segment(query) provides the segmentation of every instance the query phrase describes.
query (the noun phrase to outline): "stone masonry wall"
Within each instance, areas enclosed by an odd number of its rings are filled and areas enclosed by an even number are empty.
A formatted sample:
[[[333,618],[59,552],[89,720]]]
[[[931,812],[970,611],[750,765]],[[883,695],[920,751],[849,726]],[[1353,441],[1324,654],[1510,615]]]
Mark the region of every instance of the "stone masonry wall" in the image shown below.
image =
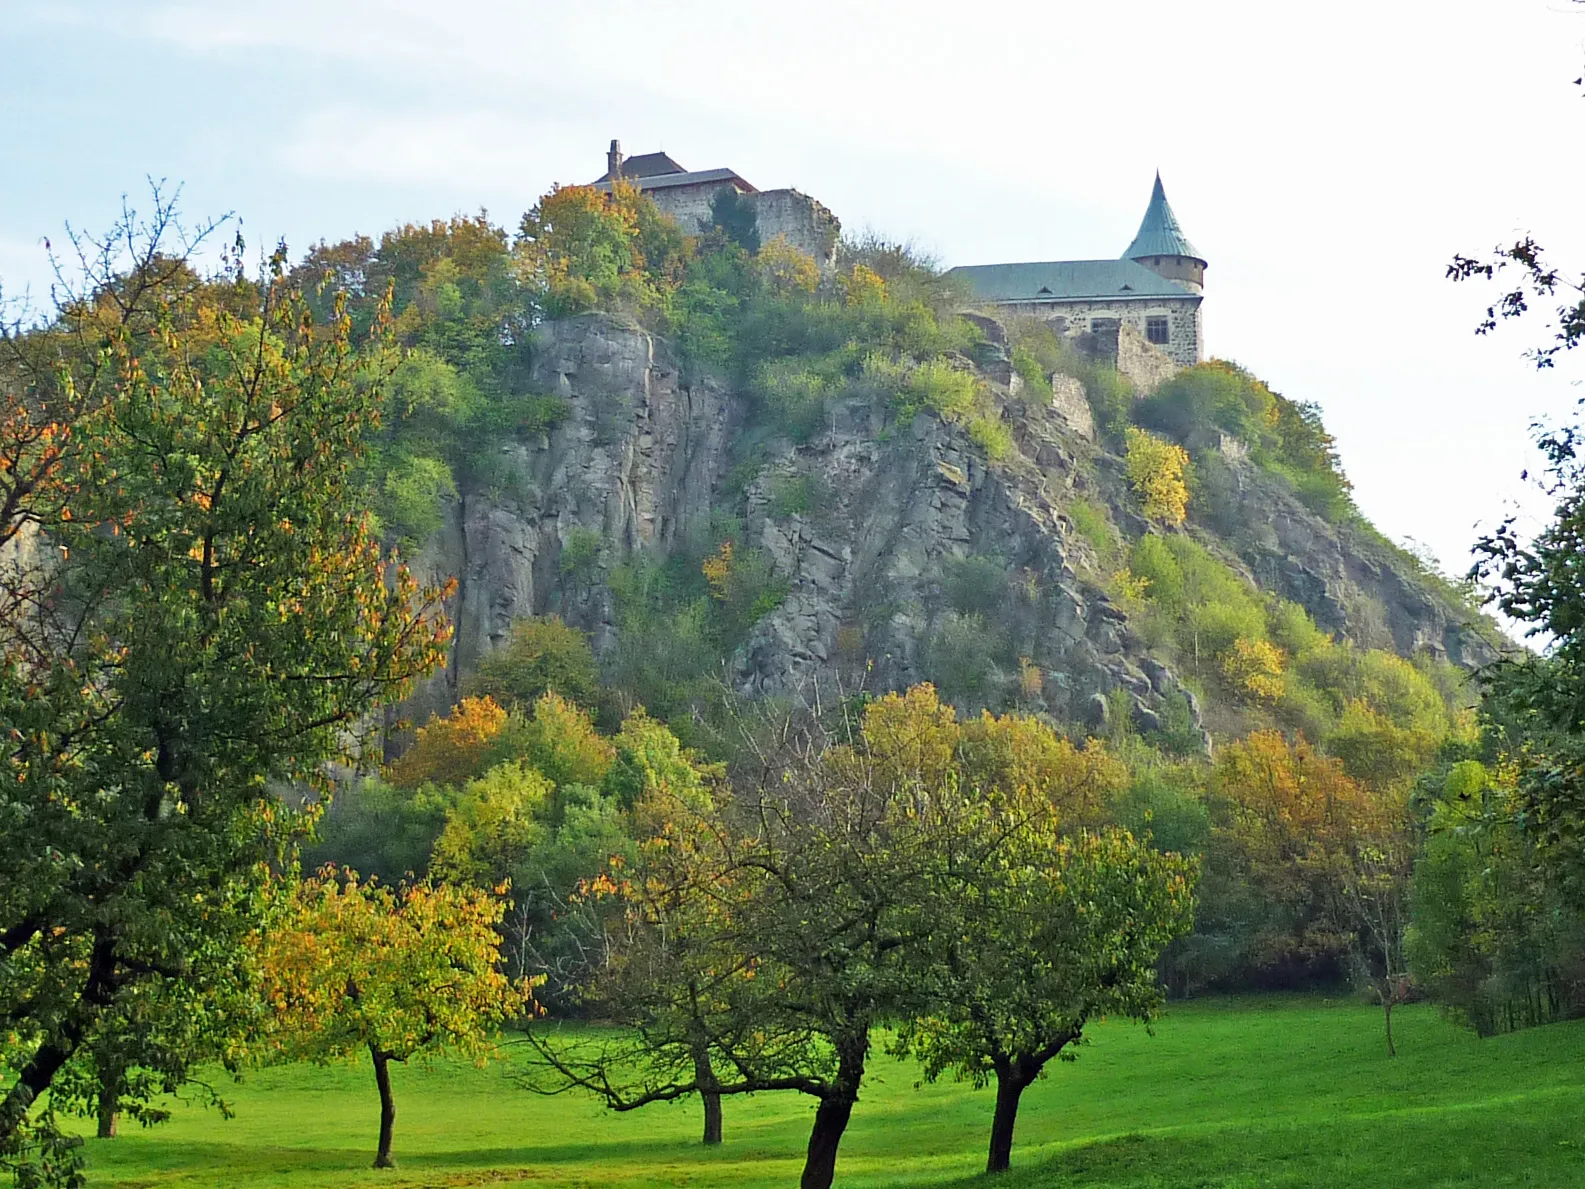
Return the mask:
[[[825,270],[833,265],[841,227],[838,218],[821,203],[794,189],[763,191],[755,197],[757,224],[762,243],[781,236],[791,245],[809,254]]]
[[[754,204],[761,243],[780,236],[795,247],[813,257],[823,270],[833,266],[840,233],[840,222],[830,210],[816,200],[794,189],[763,191],[750,197]],[[661,211],[675,220],[685,234],[698,234],[710,225],[712,214],[710,203],[715,193],[729,183],[715,181],[706,183],[645,191]]]
[[[710,203],[714,194],[729,183],[719,180],[695,185],[679,186],[643,191],[662,212],[674,219],[685,234],[696,235],[710,225],[712,215]]]
[[[1141,393],[1149,393],[1180,370],[1180,364],[1159,346],[1149,342],[1142,333],[1126,322],[1120,325],[1116,341],[1115,364],[1118,371],[1132,380]]]
[[[1143,339],[1147,317],[1166,315],[1169,321],[1169,342],[1154,349],[1165,352],[1178,366],[1187,367],[1203,361],[1204,351],[1199,298],[1186,295],[1182,298],[1002,303],[997,306],[998,311],[1011,315],[1027,315],[1047,320],[1064,319],[1064,334],[1081,334],[1090,330],[1092,320],[1098,318],[1115,319],[1122,325],[1134,328]]]

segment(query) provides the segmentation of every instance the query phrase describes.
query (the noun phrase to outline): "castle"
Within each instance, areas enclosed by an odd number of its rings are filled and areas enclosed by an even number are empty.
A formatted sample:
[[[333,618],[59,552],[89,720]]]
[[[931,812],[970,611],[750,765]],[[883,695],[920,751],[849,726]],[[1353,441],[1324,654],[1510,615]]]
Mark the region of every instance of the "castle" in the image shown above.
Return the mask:
[[[960,266],[949,273],[969,281],[975,301],[1005,313],[1031,315],[1054,323],[1062,333],[1116,343],[1115,352],[1126,356],[1136,335],[1165,355],[1178,367],[1192,366],[1205,358],[1201,309],[1206,261],[1186,238],[1167,200],[1159,174],[1138,234],[1119,259]]]
[[[1093,356],[1107,360],[1146,390],[1178,369],[1204,360],[1202,301],[1206,262],[1184,234],[1167,199],[1159,173],[1139,231],[1121,258],[1109,259],[958,266],[948,273],[965,281],[975,303],[1004,315],[1027,315],[1046,321]],[[812,256],[824,271],[835,263],[841,222],[820,203],[794,189],[760,190],[729,167],[690,171],[662,151],[624,158],[619,141],[612,140],[605,173],[591,185],[605,191],[617,180],[632,183],[687,232],[703,231],[711,224],[713,199],[725,187],[753,204],[762,242],[780,237]]]
[[[624,158],[619,141],[611,140],[607,158],[607,171],[591,185],[605,191],[618,179],[635,185],[665,213],[673,218],[685,232],[694,233],[708,228],[712,217],[711,199],[725,187],[753,203],[759,235],[764,243],[779,237],[813,257],[823,269],[833,265],[840,236],[840,222],[824,205],[794,189],[760,190],[728,167],[689,171],[662,151]]]

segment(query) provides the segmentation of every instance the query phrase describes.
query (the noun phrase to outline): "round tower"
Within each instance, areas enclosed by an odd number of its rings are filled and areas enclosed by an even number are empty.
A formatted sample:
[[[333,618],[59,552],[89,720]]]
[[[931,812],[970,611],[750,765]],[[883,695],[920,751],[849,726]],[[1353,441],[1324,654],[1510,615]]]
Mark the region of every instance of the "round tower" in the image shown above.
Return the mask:
[[[1139,230],[1123,257],[1139,263],[1165,279],[1172,281],[1197,294],[1202,293],[1207,262],[1186,238],[1166,198],[1162,182],[1158,171],[1150,202]]]

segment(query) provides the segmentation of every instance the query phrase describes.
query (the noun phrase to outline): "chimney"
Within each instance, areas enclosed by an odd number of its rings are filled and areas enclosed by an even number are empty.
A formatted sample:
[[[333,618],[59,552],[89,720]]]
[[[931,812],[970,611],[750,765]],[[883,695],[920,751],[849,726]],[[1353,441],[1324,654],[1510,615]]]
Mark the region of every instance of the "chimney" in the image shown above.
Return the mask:
[[[623,158],[619,140],[613,139],[610,143],[610,147],[608,151],[608,176],[610,180],[615,181],[621,177]]]

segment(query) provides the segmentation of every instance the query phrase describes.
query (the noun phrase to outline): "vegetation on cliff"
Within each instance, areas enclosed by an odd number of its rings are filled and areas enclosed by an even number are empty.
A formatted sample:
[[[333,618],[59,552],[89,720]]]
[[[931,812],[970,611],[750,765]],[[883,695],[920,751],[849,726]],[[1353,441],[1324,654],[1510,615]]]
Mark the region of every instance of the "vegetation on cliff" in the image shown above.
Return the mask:
[[[75,1177],[66,1141],[33,1104],[150,1118],[198,1060],[371,1054],[383,1103],[380,1162],[391,1158],[390,1063],[438,1047],[485,1055],[494,1025],[531,1022],[527,986],[558,1020],[594,1016],[626,1029],[567,1042],[534,1027],[538,1090],[586,1089],[621,1110],[697,1094],[710,1143],[721,1141],[723,1098],[786,1089],[818,1100],[803,1183],[827,1187],[878,1037],[935,1076],[998,1083],[988,1166],[1007,1168],[1020,1096],[1104,1014],[1153,1019],[1166,993],[1355,982],[1381,1008],[1388,1054],[1395,1008],[1427,989],[1488,1033],[1570,1014],[1581,1000],[1572,669],[1576,497],[1536,546],[1487,542],[1513,614],[1532,617],[1563,643],[1549,659],[1511,665],[1479,710],[1468,669],[1495,655],[1461,593],[1379,538],[1361,518],[1319,415],[1224,361],[1186,369],[1147,393],[1045,325],[979,317],[927,260],[880,239],[848,244],[828,269],[719,202],[713,226],[685,235],[633,187],[555,189],[509,234],[480,214],[315,248],[295,271],[203,279],[151,248],[124,276],[109,265],[55,323],[8,336],[4,545],[36,530],[62,558],[4,573],[18,619],[0,670],[0,723],[16,741],[0,803],[24,886],[0,885],[5,1086],[0,1153],[24,1177]],[[392,701],[439,658],[445,631],[399,559],[440,557],[484,521],[532,525],[515,619],[429,684],[444,704],[410,731]],[[667,370],[719,440],[684,523],[612,517],[639,502],[635,458],[669,436],[703,457],[704,428],[652,420],[644,401]],[[1096,441],[1049,399],[1060,379],[1082,386]],[[1552,442],[1561,489],[1578,490],[1572,437]],[[384,706],[382,749],[341,746]],[[535,471],[524,459],[594,457],[623,465]],[[349,751],[327,811],[314,794],[332,756]],[[225,1010],[183,1016],[193,986]],[[546,513],[553,483],[575,497]],[[908,516],[878,519],[893,494]]]

